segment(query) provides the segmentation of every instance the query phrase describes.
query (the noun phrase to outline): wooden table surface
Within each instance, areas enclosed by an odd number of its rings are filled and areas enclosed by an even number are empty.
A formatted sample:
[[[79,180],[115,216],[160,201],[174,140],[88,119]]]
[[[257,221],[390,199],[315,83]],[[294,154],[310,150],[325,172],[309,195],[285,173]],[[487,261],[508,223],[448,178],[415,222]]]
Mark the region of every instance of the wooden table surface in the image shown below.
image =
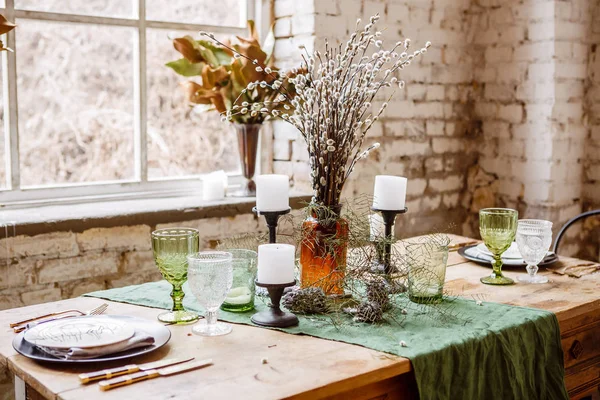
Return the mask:
[[[165,399],[169,398],[244,399],[263,399],[374,398],[377,393],[389,393],[389,386],[399,384],[406,380],[401,387],[411,389],[411,366],[408,359],[349,344],[242,325],[235,325],[232,333],[225,336],[208,338],[192,335],[190,326],[169,326],[173,337],[166,346],[150,354],[136,358],[132,362],[143,363],[169,357],[194,356],[198,359],[213,358],[214,366],[164,378],[158,378],[102,393],[95,384],[83,386],[79,382],[76,374],[124,364],[123,362],[67,367],[63,365],[41,364],[19,355],[12,347],[12,340],[15,335],[8,326],[9,322],[53,311],[75,308],[83,310],[91,309],[105,301],[94,298],[76,298],[0,312],[0,365],[7,364],[10,371],[47,399]],[[490,273],[490,269],[466,261],[453,251],[449,258],[447,274],[447,287],[453,294],[488,301],[545,309],[556,313],[561,325],[561,332],[576,329],[583,324],[596,323],[587,316],[600,309],[600,274],[588,275],[578,279],[542,271],[552,282],[542,285],[519,284],[501,287],[484,285],[479,282],[480,277]],[[107,301],[109,307],[106,314],[125,315],[154,319],[162,310]],[[522,269],[505,271],[507,276],[516,279]],[[267,358],[268,364],[262,364],[262,358]],[[581,323],[582,316],[588,319]]]

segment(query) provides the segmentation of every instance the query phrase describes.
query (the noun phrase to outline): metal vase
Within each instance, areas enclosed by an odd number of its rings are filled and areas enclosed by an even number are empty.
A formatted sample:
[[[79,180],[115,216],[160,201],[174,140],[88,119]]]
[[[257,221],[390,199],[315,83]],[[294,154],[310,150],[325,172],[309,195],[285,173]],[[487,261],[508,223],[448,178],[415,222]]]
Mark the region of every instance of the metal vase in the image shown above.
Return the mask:
[[[241,189],[233,194],[234,196],[247,197],[254,197],[256,194],[256,185],[253,179],[255,173],[259,136],[261,125],[259,124],[234,124],[237,135],[239,152],[243,175],[247,181],[243,184]]]

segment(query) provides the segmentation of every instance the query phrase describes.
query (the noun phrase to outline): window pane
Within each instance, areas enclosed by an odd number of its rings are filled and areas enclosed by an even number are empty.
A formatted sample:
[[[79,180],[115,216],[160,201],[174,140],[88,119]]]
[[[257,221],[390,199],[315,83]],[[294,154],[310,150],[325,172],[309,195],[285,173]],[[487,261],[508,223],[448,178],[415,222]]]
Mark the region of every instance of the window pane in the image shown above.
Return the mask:
[[[168,36],[175,37],[191,33],[170,33],[164,30],[148,29],[147,34],[147,102],[148,122],[147,126],[148,148],[148,174],[150,178],[174,176],[196,175],[222,169],[228,172],[236,172],[240,171],[234,128],[229,124],[221,121],[218,112],[196,113],[185,102],[183,92],[179,84],[186,80],[164,65],[167,62],[181,57],[173,48],[172,43]]]
[[[21,175],[21,186],[78,182],[90,182],[132,178],[134,173],[133,146],[134,117],[133,112],[133,48],[134,28],[116,27],[23,20],[17,21],[19,28],[16,36],[18,84],[18,99]]]
[[[15,8],[22,10],[41,11],[59,13],[111,17],[129,18],[137,15],[137,6],[134,8],[134,0],[15,0]]]
[[[168,6],[165,5],[165,0],[146,0],[146,15],[148,20],[165,21],[213,25],[240,26],[245,26],[245,20],[246,0],[168,0]]]
[[[7,187],[6,182],[6,163],[5,144],[4,117],[5,113],[4,110],[3,87],[3,79],[0,79],[0,189],[3,189]],[[2,77],[4,72],[1,61],[0,63],[0,77]],[[5,41],[5,36],[2,36],[2,40]]]

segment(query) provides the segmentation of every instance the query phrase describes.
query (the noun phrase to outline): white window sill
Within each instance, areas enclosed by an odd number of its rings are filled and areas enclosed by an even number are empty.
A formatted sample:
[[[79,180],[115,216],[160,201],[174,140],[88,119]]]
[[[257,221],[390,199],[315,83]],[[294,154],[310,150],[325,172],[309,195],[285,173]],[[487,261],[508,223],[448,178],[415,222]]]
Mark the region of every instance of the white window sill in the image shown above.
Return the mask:
[[[227,197],[223,200],[206,202],[197,196],[183,196],[179,197],[144,199],[116,200],[79,204],[54,205],[16,209],[0,210],[0,226],[8,224],[9,235],[13,234],[13,224],[17,235],[35,235],[48,232],[65,231],[81,232],[91,228],[144,224],[151,225],[206,218],[225,217],[251,213],[255,203],[255,197]],[[295,209],[304,207],[310,200],[311,195],[296,193],[292,193],[290,197],[290,206]],[[4,237],[6,233],[4,227],[0,231],[0,238]]]

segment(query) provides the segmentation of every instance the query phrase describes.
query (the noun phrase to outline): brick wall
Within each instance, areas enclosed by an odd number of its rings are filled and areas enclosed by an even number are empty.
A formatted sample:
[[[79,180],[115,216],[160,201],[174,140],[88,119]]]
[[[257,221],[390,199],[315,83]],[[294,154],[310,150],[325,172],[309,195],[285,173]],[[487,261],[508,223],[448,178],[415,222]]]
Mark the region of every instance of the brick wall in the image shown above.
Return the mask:
[[[193,227],[200,231],[200,248],[214,248],[218,240],[248,232],[261,232],[266,230],[264,223],[252,214],[241,214],[234,217],[209,218],[154,225],[119,226],[107,228],[91,228],[80,233],[70,232],[56,232],[30,236],[20,235],[0,239],[0,309],[5,309],[75,297],[87,292],[145,282],[160,279],[151,251],[150,234],[152,230],[167,227],[180,226]]]
[[[470,1],[436,1],[435,7],[432,1],[375,1],[353,0],[306,1],[277,0],[274,7],[277,63],[287,67],[299,63],[299,52],[296,47],[301,44],[311,49],[326,38],[333,44],[345,42],[355,28],[357,17],[367,22],[369,17],[377,13],[381,16],[380,29],[386,28],[384,37],[390,44],[409,36],[416,47],[430,40],[435,44],[419,61],[400,76],[407,84],[404,90],[397,90],[384,116],[369,134],[369,142],[380,142],[382,146],[379,151],[356,170],[345,190],[346,199],[363,193],[372,194],[374,177],[378,174],[404,175],[409,178],[407,201],[409,212],[398,219],[397,226],[398,234],[404,237],[437,229],[458,231],[467,214],[461,203],[469,167],[476,163],[477,154],[474,142],[480,129],[470,115],[472,72],[472,58],[468,51],[468,38],[470,34]],[[303,141],[294,130],[281,123],[275,129],[275,172],[293,174],[296,183],[308,186],[307,154]],[[391,92],[385,92],[378,98],[382,103]]]
[[[589,124],[589,134],[585,141],[584,173],[582,203],[584,209],[600,209],[600,21],[600,1],[590,3],[589,13],[591,23],[586,42],[588,43],[588,70],[585,89],[585,100],[586,104],[584,115]],[[600,259],[600,249],[592,244],[600,242],[600,223],[591,220],[584,226],[583,234],[594,238],[586,248],[584,254],[591,257],[595,255]]]
[[[468,187],[470,191],[488,191],[485,202],[472,207],[472,211],[494,204],[517,208],[521,214],[530,218],[544,218],[554,221],[556,230],[568,219],[596,203],[600,197],[593,174],[598,152],[591,135],[597,112],[594,108],[594,71],[597,67],[593,62],[598,36],[590,33],[597,28],[600,19],[592,11],[598,4],[593,1],[524,1],[511,0],[502,2],[492,1],[479,1],[470,11],[479,17],[472,49],[478,56],[474,65],[479,99],[474,109],[475,117],[482,122],[483,135],[479,152],[478,173],[489,177],[483,185],[476,184]],[[465,233],[476,232],[477,215],[472,213],[465,228]],[[582,249],[579,242],[571,239],[571,245],[561,248],[571,254]],[[597,237],[589,253],[579,255],[597,256]],[[577,229],[572,231],[574,237],[590,235]]]
[[[597,1],[518,0],[359,0],[303,1],[277,0],[274,6],[277,62],[287,67],[299,63],[297,45],[304,44],[310,49],[325,38],[334,43],[345,41],[355,26],[357,16],[365,19],[378,12],[389,42],[409,36],[415,44],[431,40],[434,45],[415,67],[405,70],[402,78],[407,82],[406,89],[397,93],[370,139],[382,143],[379,153],[356,171],[344,194],[350,198],[360,193],[371,193],[374,174],[402,174],[409,178],[408,213],[399,219],[397,230],[399,235],[407,236],[453,225],[464,234],[477,236],[477,211],[483,207],[502,206],[517,208],[523,217],[552,219],[557,229],[569,218],[600,203],[598,133],[600,72],[595,50],[599,40],[600,13]],[[304,145],[294,130],[281,124],[275,130],[275,171],[294,175],[295,180],[306,185],[307,169]],[[562,250],[572,254],[581,249],[581,239],[590,233],[588,229],[574,228],[571,243]],[[579,255],[598,256],[598,240],[592,236],[591,248]]]

